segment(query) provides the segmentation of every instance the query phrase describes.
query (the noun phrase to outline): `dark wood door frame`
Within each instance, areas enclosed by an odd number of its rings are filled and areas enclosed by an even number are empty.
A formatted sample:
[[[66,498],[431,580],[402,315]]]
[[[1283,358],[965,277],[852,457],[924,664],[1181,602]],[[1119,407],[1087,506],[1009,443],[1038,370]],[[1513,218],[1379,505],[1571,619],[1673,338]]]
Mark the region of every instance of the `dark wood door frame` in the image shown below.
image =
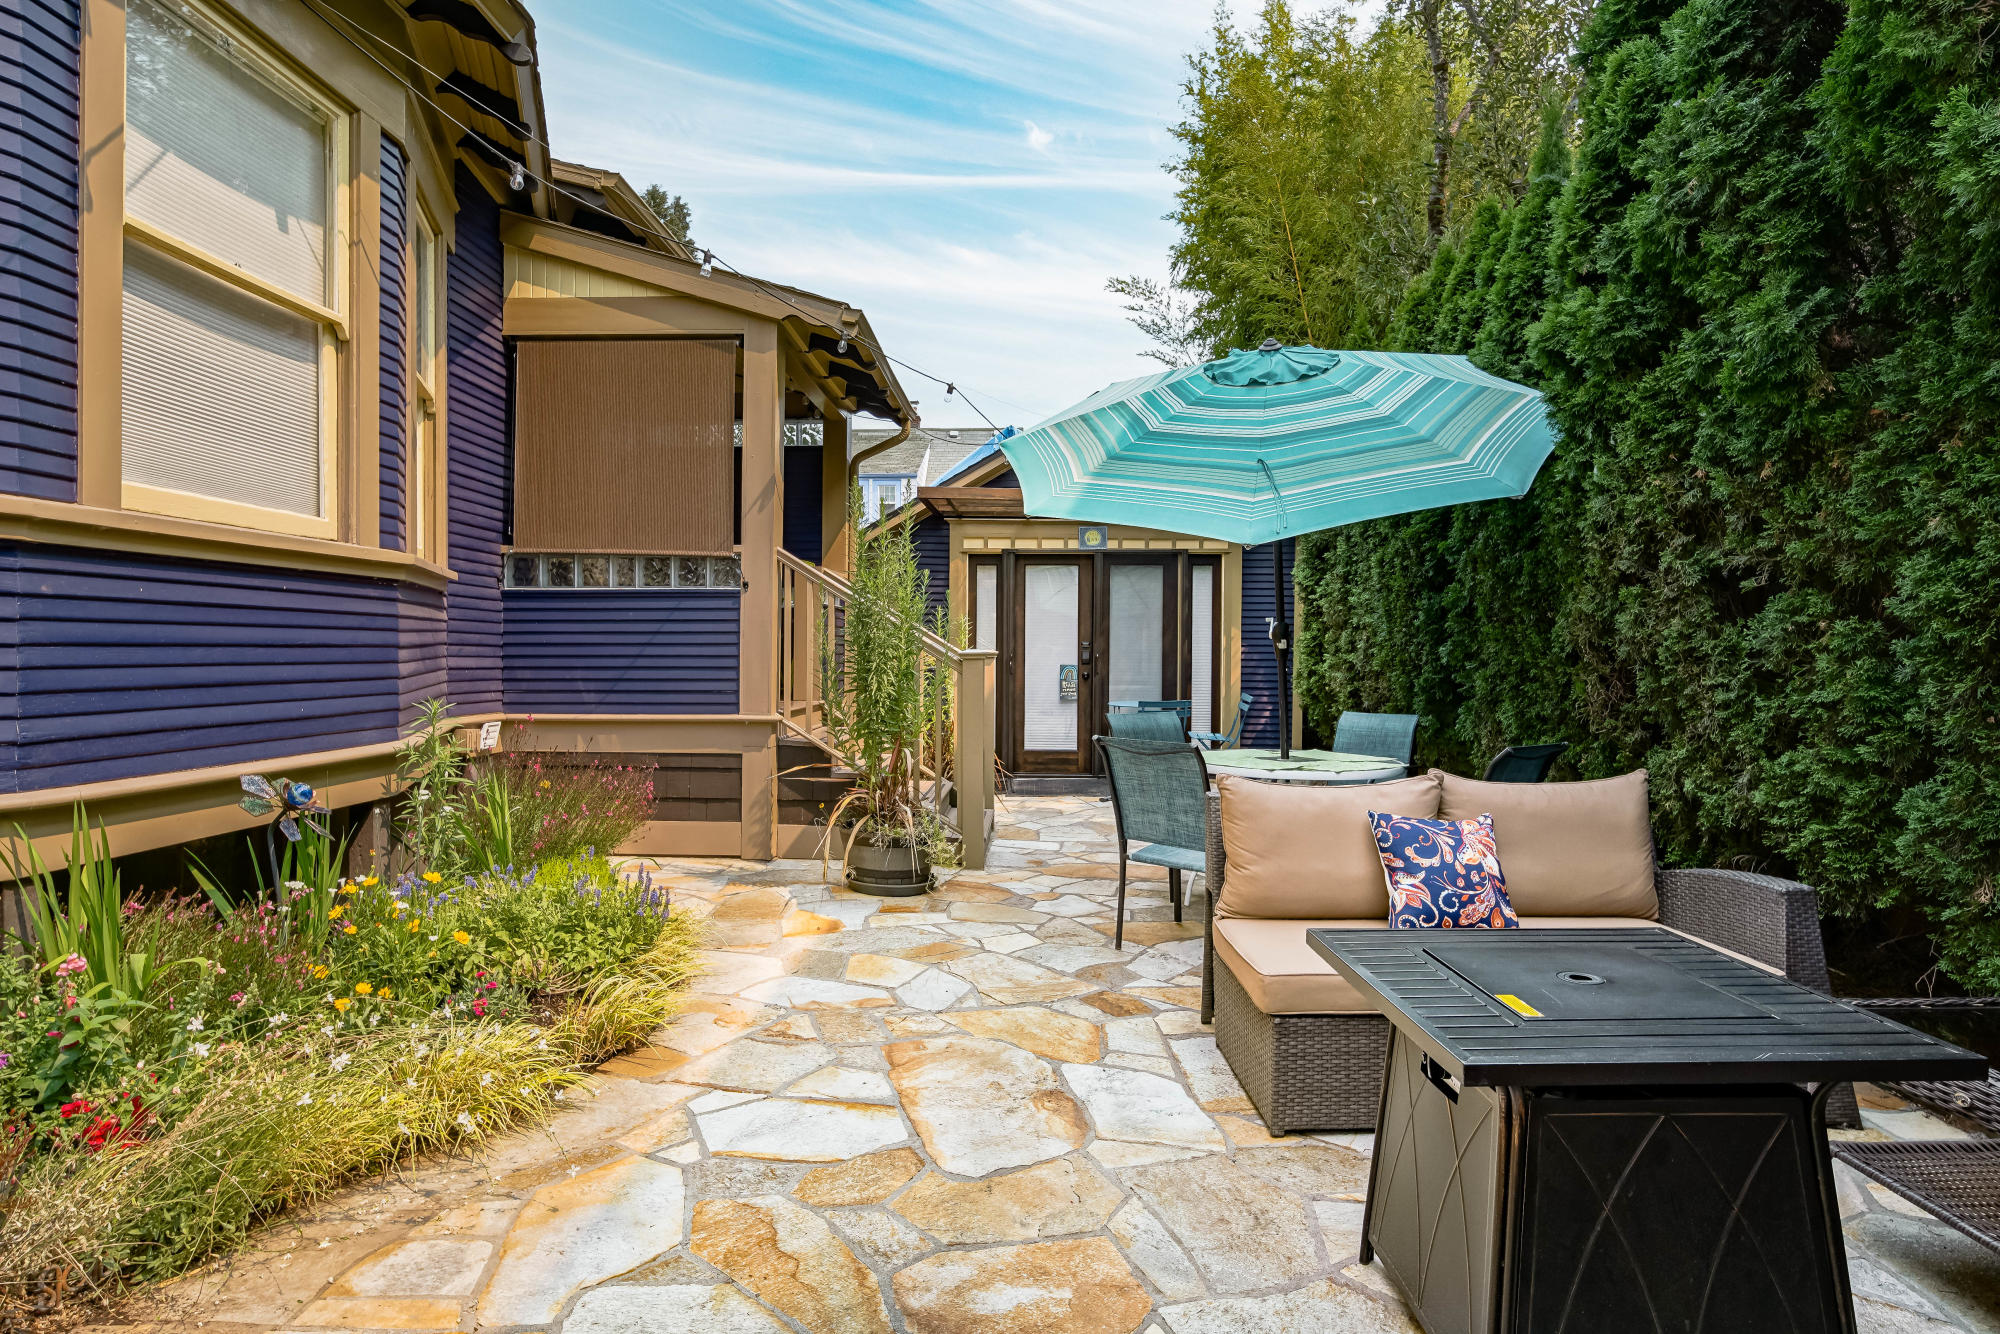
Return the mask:
[[[1058,553],[1030,556],[1008,553],[1002,567],[1007,621],[1006,688],[1003,692],[1010,702],[1006,733],[1011,761],[1003,760],[1013,772],[1025,774],[1082,774],[1090,772],[1094,762],[1091,723],[1101,676],[1095,658],[1098,598],[1093,556],[1079,553]],[[1078,684],[1076,746],[1073,752],[1027,751],[1025,744],[1025,708],[1022,702],[1022,676],[1025,664],[1025,567],[1063,565],[1077,569],[1077,650]]]
[[[1162,697],[1192,698],[1193,658],[1191,641],[1193,566],[1198,560],[1212,567],[1210,653],[1211,723],[1224,707],[1216,693],[1219,670],[1222,561],[1177,550],[1098,553],[1001,553],[999,560],[997,629],[999,640],[996,724],[1001,763],[1012,773],[1091,773],[1098,762],[1090,737],[1107,731],[1110,690],[1110,571],[1113,564],[1158,566],[1162,576]],[[1052,769],[1048,751],[1024,764],[1021,669],[1024,650],[1025,583],[1021,565],[1056,562],[1079,565],[1080,641],[1092,645],[1088,661],[1079,663],[1079,751],[1072,768]]]

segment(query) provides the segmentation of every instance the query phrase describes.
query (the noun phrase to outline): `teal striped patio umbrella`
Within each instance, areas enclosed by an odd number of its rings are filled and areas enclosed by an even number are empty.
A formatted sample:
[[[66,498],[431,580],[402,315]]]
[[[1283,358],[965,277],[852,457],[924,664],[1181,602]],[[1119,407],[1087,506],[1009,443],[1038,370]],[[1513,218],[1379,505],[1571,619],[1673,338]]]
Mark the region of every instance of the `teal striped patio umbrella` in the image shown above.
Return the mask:
[[[1525,494],[1554,444],[1539,392],[1485,373],[1460,356],[1327,350],[1267,341],[1259,349],[1235,351],[1220,360],[1115,384],[1025,432],[999,442],[1021,484],[1027,515],[1146,527],[1250,545],[1405,512]],[[1289,630],[1280,594],[1270,632],[1279,661],[1281,750],[1288,751]],[[1278,590],[1283,588],[1282,554],[1274,564]]]
[[[1162,529],[1249,545],[1404,512],[1525,494],[1554,443],[1540,393],[1478,370],[1464,357],[1390,352],[1337,352],[1267,343],[1206,364],[1118,383],[1000,444],[1021,483],[1027,515]]]

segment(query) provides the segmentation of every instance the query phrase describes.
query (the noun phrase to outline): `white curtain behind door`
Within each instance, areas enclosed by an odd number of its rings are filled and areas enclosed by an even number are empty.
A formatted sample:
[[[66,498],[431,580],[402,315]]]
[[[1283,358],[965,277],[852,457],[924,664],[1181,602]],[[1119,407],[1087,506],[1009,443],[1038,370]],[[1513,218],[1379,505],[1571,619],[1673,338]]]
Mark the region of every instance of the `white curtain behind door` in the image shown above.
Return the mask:
[[[1163,698],[1163,573],[1157,565],[1114,564],[1109,569],[1110,627],[1109,698],[1113,701]]]
[[[1198,564],[1191,567],[1190,613],[1192,708],[1191,729],[1195,731],[1214,731],[1213,712],[1214,565]]]
[[[1023,676],[1023,747],[1032,751],[1074,751],[1078,742],[1076,698],[1063,698],[1063,681],[1077,670],[1078,568],[1067,564],[1038,564],[1023,566],[1024,615]]]

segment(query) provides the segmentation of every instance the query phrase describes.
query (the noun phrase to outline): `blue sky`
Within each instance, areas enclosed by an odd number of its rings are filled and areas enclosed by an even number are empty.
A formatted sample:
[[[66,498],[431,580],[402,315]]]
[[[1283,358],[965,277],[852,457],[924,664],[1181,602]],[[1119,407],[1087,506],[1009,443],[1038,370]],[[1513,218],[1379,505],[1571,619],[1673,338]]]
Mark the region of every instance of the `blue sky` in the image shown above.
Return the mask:
[[[1186,53],[1204,44],[1213,12],[1205,0],[632,0],[539,0],[534,4],[551,141],[559,157],[622,171],[637,189],[655,181],[690,200],[696,240],[743,270],[860,305],[892,355],[960,383],[995,422],[1027,424],[1112,382],[1157,369],[1104,283],[1113,274],[1165,276],[1173,182],[1166,172]],[[979,419],[938,385],[902,374],[928,425],[971,426]],[[1255,15],[1252,0],[1230,0],[1243,20]]]

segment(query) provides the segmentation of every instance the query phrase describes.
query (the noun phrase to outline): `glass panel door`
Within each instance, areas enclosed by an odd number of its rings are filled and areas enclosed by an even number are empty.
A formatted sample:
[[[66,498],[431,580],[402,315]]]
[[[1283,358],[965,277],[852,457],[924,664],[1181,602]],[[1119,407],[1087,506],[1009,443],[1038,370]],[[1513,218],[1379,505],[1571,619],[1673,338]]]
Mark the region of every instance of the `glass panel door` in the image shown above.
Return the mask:
[[[1023,561],[1020,567],[1019,733],[1019,766],[1023,772],[1077,773],[1086,762],[1088,740],[1082,725],[1085,703],[1090,695],[1088,658],[1083,645],[1083,629],[1089,615],[1087,586],[1080,561]]]

